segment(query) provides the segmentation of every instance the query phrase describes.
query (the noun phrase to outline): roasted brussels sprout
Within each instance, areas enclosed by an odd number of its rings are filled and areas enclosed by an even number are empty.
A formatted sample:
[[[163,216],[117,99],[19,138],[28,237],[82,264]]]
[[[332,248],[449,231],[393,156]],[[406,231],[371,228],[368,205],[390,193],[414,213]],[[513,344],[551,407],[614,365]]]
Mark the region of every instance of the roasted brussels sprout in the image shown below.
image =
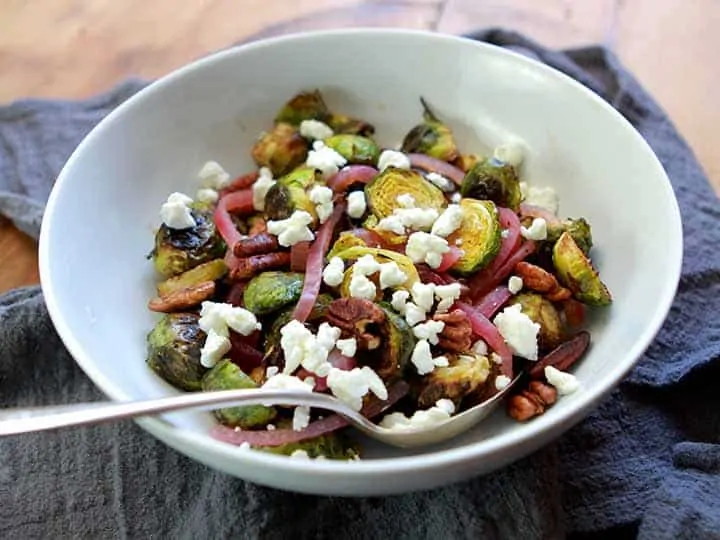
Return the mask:
[[[526,315],[534,322],[540,325],[538,337],[538,342],[539,346],[542,351],[549,351],[560,345],[565,340],[566,334],[566,330],[558,312],[554,305],[540,294],[528,292],[524,292],[513,297],[509,303],[511,305],[520,303],[522,312]]]
[[[238,366],[227,359],[223,359],[204,375],[201,385],[203,391],[227,390],[236,389],[258,389],[258,384],[241,370]],[[245,429],[264,427],[276,417],[277,411],[272,407],[260,405],[249,405],[217,409],[213,411],[218,421],[227,426]]]
[[[522,198],[520,186],[517,174],[513,166],[499,161],[493,158],[486,158],[474,165],[467,173],[463,180],[460,190],[462,196],[474,198],[480,200],[490,200],[499,206],[506,207],[517,211]]]
[[[365,137],[369,137],[373,135],[375,131],[374,126],[365,121],[340,114],[332,113],[326,122],[336,134],[343,134],[360,135]]]
[[[437,118],[432,112],[423,98],[420,99],[423,109],[423,115],[424,121],[411,129],[404,139],[401,150],[407,153],[422,153],[444,161],[451,162],[459,156],[456,144],[453,137],[452,131]]]
[[[161,282],[157,286],[157,291],[160,296],[166,296],[172,293],[209,281],[215,281],[220,279],[227,273],[227,267],[223,259],[216,259],[197,266],[178,275]]]
[[[446,200],[443,192],[437,187],[428,181],[415,171],[390,167],[374,178],[365,188],[366,199],[372,213],[379,219],[392,215],[396,208],[402,208],[397,199],[399,195],[410,194],[414,199],[418,208],[433,208],[440,212],[446,205]]]
[[[192,215],[196,223],[195,227],[179,230],[169,228],[163,223],[156,233],[154,249],[151,254],[155,269],[165,277],[175,276],[201,264],[223,256],[226,248],[225,243],[217,232],[211,211],[203,211],[193,208]]]
[[[169,383],[180,389],[188,391],[196,391],[201,389],[201,379],[207,370],[200,362],[200,354],[206,335],[199,327],[199,315],[192,313],[173,313],[162,317],[147,337],[147,363],[156,373]]]
[[[465,354],[447,354],[449,365],[445,367],[437,367],[429,374],[419,379],[415,386],[414,392],[417,394],[418,408],[430,408],[440,399],[449,399],[453,401],[457,409],[464,397],[476,391],[480,386],[486,382],[490,373],[490,365],[487,357],[469,353]]]
[[[324,144],[339,153],[347,160],[349,164],[360,164],[375,165],[380,155],[380,149],[376,143],[371,139],[363,136],[346,134],[338,134],[324,140]]]
[[[330,112],[327,107],[319,90],[315,90],[311,92],[302,92],[296,95],[287,102],[279,112],[275,118],[275,123],[285,123],[297,126],[304,120],[317,120],[327,122],[330,117]]]
[[[325,257],[328,261],[342,252],[352,247],[368,247],[364,240],[349,231],[342,231]]]
[[[349,439],[344,433],[332,432],[313,438],[273,447],[262,447],[257,449],[270,453],[291,456],[294,452],[301,451],[306,453],[308,458],[315,458],[322,457],[327,459],[342,460],[350,460],[359,457],[359,449],[358,445]],[[280,423],[278,428],[285,428],[284,424]],[[287,429],[291,429],[288,425]]]
[[[272,131],[262,134],[253,146],[251,153],[256,164],[260,167],[266,167],[270,169],[275,177],[281,176],[289,173],[296,167],[306,160],[309,148],[306,141],[292,125],[285,123],[276,124]]]
[[[407,276],[407,280],[401,287],[409,290],[415,282],[419,281],[419,275],[417,269],[410,259],[406,255],[394,251],[380,248],[373,248],[357,245],[338,252],[334,255],[345,261],[357,259],[365,255],[372,255],[374,259],[380,263],[395,262],[398,266]],[[346,272],[346,281],[348,281],[349,272]]]
[[[257,315],[264,315],[278,310],[299,300],[304,285],[304,274],[300,273],[273,271],[267,271],[259,274],[250,281],[244,291],[243,298],[245,308]]]
[[[372,354],[370,359],[365,358],[365,364],[373,368],[383,381],[391,381],[401,377],[415,346],[416,340],[411,328],[402,316],[398,315],[388,303],[383,302],[378,305],[385,313],[385,322],[379,330],[382,337],[382,351],[378,354]]]
[[[463,275],[469,275],[479,270],[488,264],[497,254],[501,245],[501,227],[498,220],[496,205],[491,201],[486,200],[482,201],[467,198],[461,200],[460,204],[463,214],[463,219],[460,228],[448,236],[448,243],[454,246],[459,239],[461,241],[459,246],[464,252],[461,258],[452,266],[452,270]]]
[[[609,305],[612,301],[611,294],[599,277],[591,262],[576,243],[569,232],[563,232],[553,247],[553,262],[560,282],[571,291],[576,299],[588,305],[599,306]]]
[[[563,232],[568,232],[580,249],[587,256],[593,244],[590,224],[582,217],[577,219],[566,219],[558,224],[548,224],[547,231],[547,241],[553,243],[557,241]]]
[[[269,219],[276,220],[287,219],[295,210],[302,210],[307,212],[316,219],[315,204],[309,199],[309,191],[315,184],[321,181],[321,173],[313,168],[302,167],[281,178],[268,190],[265,200],[265,212]]]

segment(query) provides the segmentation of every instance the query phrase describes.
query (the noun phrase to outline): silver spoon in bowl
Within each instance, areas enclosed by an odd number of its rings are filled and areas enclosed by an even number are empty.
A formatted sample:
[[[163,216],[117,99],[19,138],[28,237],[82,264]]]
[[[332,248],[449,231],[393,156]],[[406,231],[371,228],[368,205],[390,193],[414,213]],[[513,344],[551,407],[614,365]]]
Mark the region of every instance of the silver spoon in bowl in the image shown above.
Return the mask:
[[[354,427],[369,437],[393,446],[407,448],[424,446],[448,440],[472,428],[489,415],[519,379],[519,374],[503,389],[485,401],[428,428],[416,429],[390,429],[379,426],[334,397],[321,393],[280,390],[257,389],[245,390],[230,390],[190,393],[169,397],[146,400],[123,402],[95,402],[67,405],[8,409],[0,410],[0,436],[6,436],[57,429],[65,427],[89,425],[187,409],[214,409],[222,407],[242,405],[269,405],[306,406],[333,411],[345,419]]]

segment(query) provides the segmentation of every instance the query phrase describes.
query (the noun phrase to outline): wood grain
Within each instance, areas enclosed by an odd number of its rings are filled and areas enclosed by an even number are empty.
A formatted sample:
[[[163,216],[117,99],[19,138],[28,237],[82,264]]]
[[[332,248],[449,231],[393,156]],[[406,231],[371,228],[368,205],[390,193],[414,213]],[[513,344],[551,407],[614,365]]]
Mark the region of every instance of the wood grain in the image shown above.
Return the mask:
[[[720,86],[720,70],[714,57],[720,49],[720,4],[715,0],[548,0],[541,2],[534,0],[481,1],[475,0],[206,0],[179,2],[175,0],[36,0],[1,0],[0,5],[0,103],[26,97],[83,98],[103,91],[129,75],[153,79],[212,51],[246,40],[298,31],[355,26],[399,26],[459,33],[482,27],[502,26],[519,30],[548,46],[567,47],[599,42],[615,48],[621,58],[659,100],[687,138],[720,192],[720,152],[716,151],[720,139],[715,128],[720,117],[711,92]],[[5,221],[0,221],[0,292],[38,281],[36,244]]]

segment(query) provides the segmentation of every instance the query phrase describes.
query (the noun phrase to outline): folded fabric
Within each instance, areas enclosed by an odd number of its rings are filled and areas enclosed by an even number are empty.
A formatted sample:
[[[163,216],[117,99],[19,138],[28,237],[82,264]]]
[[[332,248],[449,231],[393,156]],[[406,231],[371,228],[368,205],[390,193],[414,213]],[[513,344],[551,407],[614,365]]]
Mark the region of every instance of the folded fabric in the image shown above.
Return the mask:
[[[532,56],[572,76],[602,96],[631,121],[652,146],[668,172],[680,204],[684,226],[685,256],[678,294],[664,327],[627,380],[582,422],[554,443],[503,470],[440,489],[391,497],[355,499],[298,495],[254,485],[212,470],[182,456],[129,422],[0,439],[0,536],[10,538],[63,537],[254,538],[597,538],[612,534],[651,539],[674,538],[720,538],[720,395],[716,389],[720,368],[720,238],[720,205],[691,151],[659,107],[609,51],[598,46],[562,52],[551,51],[515,33],[491,29],[470,36]],[[107,113],[146,84],[133,79],[94,99],[79,102],[23,100],[0,109],[0,211],[28,234],[37,237],[43,207],[57,173],[76,145]],[[102,399],[102,395],[76,365],[53,330],[38,286],[11,291],[0,298],[0,398],[3,407],[57,404]]]

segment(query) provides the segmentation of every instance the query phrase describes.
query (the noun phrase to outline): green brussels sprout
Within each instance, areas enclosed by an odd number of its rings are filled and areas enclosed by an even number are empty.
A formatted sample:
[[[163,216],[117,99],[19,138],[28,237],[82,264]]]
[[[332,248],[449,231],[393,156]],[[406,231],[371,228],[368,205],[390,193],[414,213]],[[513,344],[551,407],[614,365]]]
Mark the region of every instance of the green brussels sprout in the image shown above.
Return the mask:
[[[261,447],[257,449],[270,453],[289,456],[298,451],[302,451],[306,452],[309,458],[316,458],[320,457],[328,459],[341,460],[347,460],[356,459],[359,455],[359,446],[348,438],[344,433],[332,432],[316,437],[273,447]],[[284,423],[279,423],[278,428],[285,428]]]
[[[375,130],[374,126],[362,120],[339,114],[332,113],[326,122],[336,134],[343,134],[358,135],[366,137],[370,137],[374,134]]]
[[[297,210],[302,210],[307,212],[317,220],[315,206],[309,197],[309,191],[315,184],[321,182],[321,173],[313,168],[301,167],[281,178],[268,190],[265,200],[265,212],[268,218],[274,220],[286,219]]]
[[[412,128],[409,133],[405,136],[401,149],[404,153],[421,153],[444,161],[451,162],[458,158],[458,150],[451,130],[434,115],[423,98],[420,99],[424,111],[423,114],[424,121],[420,124]]]
[[[580,249],[587,256],[593,244],[590,224],[582,217],[577,219],[566,219],[556,224],[548,223],[547,232],[547,241],[553,244],[557,241],[563,232],[568,232]]]
[[[219,258],[199,265],[178,275],[161,282],[157,286],[157,291],[160,296],[166,296],[170,294],[196,285],[208,281],[215,281],[221,279],[227,273],[227,267],[223,259]]]
[[[447,238],[449,245],[456,245],[457,240],[461,240],[460,246],[464,253],[460,259],[452,266],[452,270],[463,275],[470,275],[484,267],[492,261],[499,251],[501,244],[501,227],[498,219],[496,205],[491,201],[481,201],[469,198],[461,199],[460,206],[463,213],[463,219],[460,227]]]
[[[163,316],[147,336],[147,363],[159,376],[177,388],[188,391],[197,391],[201,389],[201,380],[207,370],[200,362],[200,354],[206,335],[199,327],[199,315],[192,313],[173,313]]]
[[[370,325],[378,326],[377,330],[382,339],[381,344],[381,350],[369,351],[359,359],[359,363],[370,366],[382,380],[387,382],[395,380],[402,376],[416,343],[416,339],[410,327],[403,317],[397,314],[388,303],[382,302],[378,304],[384,313],[385,317],[384,321],[378,325],[372,321]]]
[[[211,211],[202,211],[193,207],[191,213],[196,223],[195,227],[179,230],[170,228],[162,223],[155,236],[155,244],[151,256],[156,270],[165,277],[175,276],[206,262],[216,259],[224,255],[226,248],[224,241],[216,229]]]
[[[267,271],[259,274],[250,281],[244,291],[243,298],[245,308],[257,315],[266,315],[298,301],[301,295],[304,283],[304,274],[300,273],[273,271]]]
[[[473,166],[467,173],[463,180],[460,190],[462,196],[483,200],[490,200],[499,206],[506,207],[517,211],[522,198],[520,186],[517,174],[513,166],[499,161],[494,158],[486,158]]]
[[[559,281],[572,292],[576,299],[586,304],[594,306],[608,306],[612,301],[611,293],[600,279],[590,260],[579,247],[569,232],[563,232],[553,247],[553,262]]]
[[[402,207],[396,198],[401,195],[409,194],[415,199],[417,208],[433,208],[440,212],[447,204],[444,193],[437,187],[428,181],[415,171],[390,167],[382,172],[366,185],[365,190],[366,198],[371,211],[379,220],[393,214],[394,210]]]
[[[371,139],[363,136],[346,134],[338,134],[324,140],[324,144],[340,154],[351,164],[360,164],[375,165],[380,155],[380,149],[376,143]]]
[[[256,164],[260,167],[266,167],[270,169],[275,177],[281,176],[290,172],[306,160],[309,148],[306,141],[292,125],[285,123],[276,124],[272,131],[262,134],[252,147],[251,154]]]
[[[258,384],[228,359],[223,359],[204,375],[201,382],[202,391],[212,391],[238,389],[258,389]],[[248,429],[264,427],[276,417],[277,413],[275,408],[262,405],[245,405],[218,409],[213,411],[218,421],[227,426]]]
[[[534,322],[540,325],[540,329],[538,335],[538,342],[539,348],[543,351],[549,351],[560,345],[565,340],[566,334],[566,330],[559,313],[553,304],[541,295],[536,293],[524,292],[513,297],[509,303],[510,305],[517,304],[521,305],[522,312],[526,315]]]
[[[420,378],[414,387],[414,391],[417,395],[418,406],[423,409],[431,407],[440,399],[450,399],[458,408],[463,398],[479,389],[487,380],[490,373],[490,365],[487,357],[468,353],[464,354],[446,354],[450,365],[443,367],[437,367],[429,374]]]
[[[296,95],[287,102],[275,117],[275,123],[286,123],[297,127],[304,120],[309,120],[313,119],[325,122],[330,118],[330,113],[319,90],[315,90],[311,92],[302,92]]]

